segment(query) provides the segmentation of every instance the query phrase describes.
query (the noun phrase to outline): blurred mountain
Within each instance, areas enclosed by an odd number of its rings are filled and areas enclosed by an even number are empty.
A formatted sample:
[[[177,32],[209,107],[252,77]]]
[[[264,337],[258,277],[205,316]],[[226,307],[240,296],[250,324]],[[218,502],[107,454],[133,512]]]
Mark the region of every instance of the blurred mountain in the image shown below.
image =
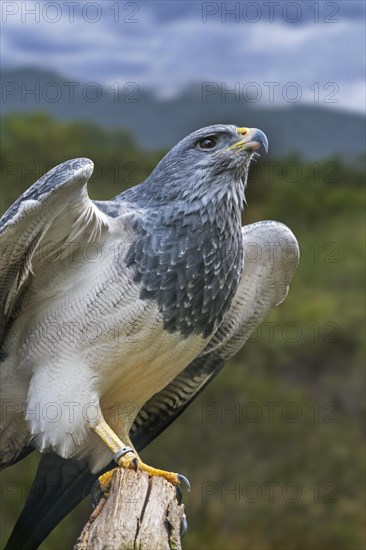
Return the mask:
[[[216,123],[230,123],[261,128],[269,137],[271,157],[282,157],[292,153],[303,160],[319,160],[337,155],[347,162],[361,161],[364,150],[364,137],[365,119],[364,115],[313,105],[292,105],[277,107],[261,107],[247,101],[236,102],[232,94],[223,99],[219,92],[210,95],[203,102],[201,86],[192,86],[180,95],[172,98],[157,98],[150,91],[140,89],[137,83],[116,84],[107,88],[95,82],[84,83],[64,77],[54,72],[31,68],[4,70],[2,74],[2,114],[43,111],[61,120],[85,120],[107,127],[121,127],[130,131],[140,147],[150,150],[168,148],[188,133],[200,127]]]

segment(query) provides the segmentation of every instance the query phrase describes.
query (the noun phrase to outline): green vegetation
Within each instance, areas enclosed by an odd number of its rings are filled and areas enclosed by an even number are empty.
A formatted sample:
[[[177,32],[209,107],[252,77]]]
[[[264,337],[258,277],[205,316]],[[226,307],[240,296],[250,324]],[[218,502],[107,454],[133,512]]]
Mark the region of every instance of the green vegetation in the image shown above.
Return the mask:
[[[363,227],[365,199],[362,187],[364,175],[334,159],[318,164],[303,164],[293,157],[279,161],[264,157],[253,167],[247,193],[248,208],[244,211],[244,224],[270,218],[288,224],[300,241],[301,261],[286,301],[272,313],[243,349],[178,421],[143,452],[144,460],[160,467],[182,472],[190,478],[193,492],[184,495],[189,527],[184,543],[186,550],[361,550],[363,546],[363,464],[362,435],[364,412],[362,373],[364,351],[362,347],[363,301]],[[146,177],[163,153],[140,152],[124,131],[107,131],[89,124],[56,122],[40,114],[26,117],[9,117],[4,120],[2,134],[3,154],[1,199],[3,211],[31,184],[51,166],[77,156],[88,156],[96,163],[96,173],[90,185],[91,198],[110,198]],[[2,474],[2,533],[5,540],[18,514],[34,473],[37,458],[35,454]],[[84,502],[49,538],[41,548],[55,550],[70,548],[90,510],[90,502]]]

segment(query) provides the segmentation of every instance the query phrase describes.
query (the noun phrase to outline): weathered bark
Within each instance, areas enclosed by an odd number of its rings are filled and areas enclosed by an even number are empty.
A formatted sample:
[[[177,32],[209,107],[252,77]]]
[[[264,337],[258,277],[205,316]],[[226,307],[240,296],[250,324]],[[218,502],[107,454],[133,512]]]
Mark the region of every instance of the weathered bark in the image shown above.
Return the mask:
[[[175,489],[170,483],[160,477],[153,477],[149,478],[146,472],[136,472],[120,468],[113,475],[111,489],[108,498],[102,498],[97,507],[90,517],[75,545],[74,550],[129,550],[133,549],[144,550],[181,550],[180,527],[184,514],[184,506],[178,504]]]

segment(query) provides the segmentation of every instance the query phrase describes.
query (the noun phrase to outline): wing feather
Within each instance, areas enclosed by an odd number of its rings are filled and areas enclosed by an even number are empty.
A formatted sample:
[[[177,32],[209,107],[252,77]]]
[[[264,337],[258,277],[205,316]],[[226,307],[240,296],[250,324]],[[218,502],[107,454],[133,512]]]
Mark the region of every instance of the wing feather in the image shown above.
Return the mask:
[[[93,163],[88,159],[81,158],[68,161],[56,167],[47,173],[26,191],[7,211],[0,220],[0,316],[2,320],[0,336],[0,347],[5,336],[8,322],[22,293],[42,265],[54,254],[61,258],[67,242],[84,243],[99,239],[102,231],[108,226],[108,218],[88,197],[86,185],[93,171]]]

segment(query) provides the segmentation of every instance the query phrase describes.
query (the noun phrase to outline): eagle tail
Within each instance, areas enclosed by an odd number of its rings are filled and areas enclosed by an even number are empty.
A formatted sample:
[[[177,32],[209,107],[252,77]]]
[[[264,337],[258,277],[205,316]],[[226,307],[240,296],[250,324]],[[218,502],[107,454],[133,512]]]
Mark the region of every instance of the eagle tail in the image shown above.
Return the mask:
[[[56,526],[83,498],[89,494],[92,486],[100,473],[93,476],[84,462],[72,460],[66,460],[54,454],[46,454],[41,457],[35,478],[21,514],[18,519],[6,546],[4,550],[35,550]]]

